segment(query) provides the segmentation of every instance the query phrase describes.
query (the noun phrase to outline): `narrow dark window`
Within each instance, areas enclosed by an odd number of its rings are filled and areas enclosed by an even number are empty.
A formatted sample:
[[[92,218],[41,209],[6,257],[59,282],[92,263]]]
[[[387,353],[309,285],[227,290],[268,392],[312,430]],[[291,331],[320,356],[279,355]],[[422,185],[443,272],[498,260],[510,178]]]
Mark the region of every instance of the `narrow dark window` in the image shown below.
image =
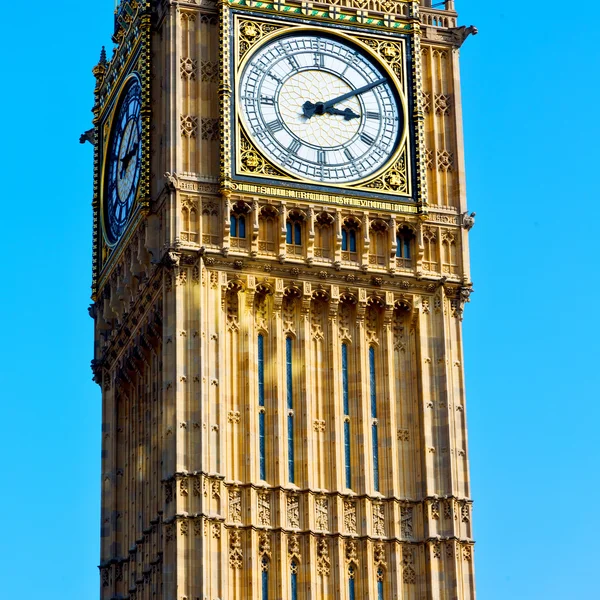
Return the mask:
[[[295,482],[294,447],[294,430],[293,377],[293,355],[292,357],[293,343],[291,337],[286,337],[286,389],[287,397],[288,419],[288,478],[291,483]]]
[[[261,600],[269,600],[269,560],[265,555],[262,559],[261,563],[262,575],[261,573],[262,591],[262,596]]]
[[[346,487],[350,489],[351,487],[351,458],[350,435],[349,391],[348,372],[348,346],[344,343],[342,346],[342,375],[343,397],[344,423],[344,445],[345,467],[345,473]]]
[[[374,487],[375,491],[379,491],[379,465],[378,442],[377,404],[376,374],[375,353],[375,349],[372,345],[369,349],[370,392],[372,427],[373,470],[374,480]]]
[[[354,566],[351,565],[348,570],[348,584],[349,596],[349,600],[356,600],[355,593],[355,575],[356,575]]]
[[[383,581],[383,575],[384,575],[383,571],[380,567],[377,571],[377,600],[384,600]]]
[[[357,245],[356,242],[356,231],[352,228],[349,232],[349,251],[352,252],[356,252]]]
[[[258,337],[258,395],[259,413],[258,417],[259,425],[259,459],[260,479],[266,480],[266,459],[265,436],[265,399],[264,392],[265,388],[264,383],[264,338],[261,333]]]
[[[290,578],[291,590],[291,600],[297,600],[297,582],[298,564],[294,559],[291,564],[291,574]]]

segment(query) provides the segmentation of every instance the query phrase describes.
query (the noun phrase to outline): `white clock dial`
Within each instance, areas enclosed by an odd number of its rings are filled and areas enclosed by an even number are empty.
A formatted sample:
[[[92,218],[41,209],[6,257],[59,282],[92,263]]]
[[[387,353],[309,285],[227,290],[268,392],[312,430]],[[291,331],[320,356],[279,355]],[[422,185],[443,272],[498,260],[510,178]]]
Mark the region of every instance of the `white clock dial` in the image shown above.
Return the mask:
[[[403,120],[398,98],[388,75],[372,58],[341,38],[306,33],[276,38],[258,49],[247,62],[240,81],[239,96],[243,121],[254,142],[274,164],[302,178],[322,183],[345,183],[360,180],[376,172],[388,162],[397,147],[403,126]]]

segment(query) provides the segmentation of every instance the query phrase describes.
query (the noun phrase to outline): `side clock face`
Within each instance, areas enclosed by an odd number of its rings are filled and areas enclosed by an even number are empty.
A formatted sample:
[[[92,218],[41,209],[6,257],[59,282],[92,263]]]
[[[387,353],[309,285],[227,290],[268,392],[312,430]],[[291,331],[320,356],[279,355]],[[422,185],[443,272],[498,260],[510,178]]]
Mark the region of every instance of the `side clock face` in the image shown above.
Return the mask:
[[[117,242],[121,236],[131,214],[139,183],[141,170],[142,148],[141,135],[142,131],[141,120],[141,86],[137,77],[131,77],[122,93],[120,102],[116,111],[109,140],[104,183],[105,187],[104,194],[105,228],[109,243],[113,244]]]
[[[260,47],[248,60],[241,76],[239,92],[242,117],[246,129],[255,143],[274,164],[304,179],[325,183],[346,183],[361,180],[375,173],[389,161],[397,148],[404,128],[404,119],[398,94],[388,74],[374,59],[341,37],[305,33],[279,37]]]

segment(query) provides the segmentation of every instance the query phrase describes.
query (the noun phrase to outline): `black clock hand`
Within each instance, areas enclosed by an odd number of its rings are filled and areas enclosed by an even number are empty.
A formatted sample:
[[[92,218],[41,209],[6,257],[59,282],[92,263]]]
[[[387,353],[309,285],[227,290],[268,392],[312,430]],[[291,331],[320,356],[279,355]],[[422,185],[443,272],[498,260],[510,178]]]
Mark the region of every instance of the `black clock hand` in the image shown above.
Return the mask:
[[[346,93],[325,102],[319,102],[315,104],[309,101],[305,102],[302,107],[304,116],[308,118],[312,117],[315,114],[321,115],[327,112],[336,104],[350,98],[365,92],[387,81],[386,77],[380,79],[359,88]]]
[[[337,109],[333,107],[328,107],[325,112],[332,115],[340,115],[344,116],[344,120],[350,120],[354,118],[359,118],[360,116],[352,111],[352,109],[348,108],[343,110]]]
[[[122,160],[122,166],[120,176],[122,178],[131,160],[135,154],[137,150],[134,146],[131,150],[128,150],[121,160]],[[131,144],[131,138],[128,147],[128,149]]]

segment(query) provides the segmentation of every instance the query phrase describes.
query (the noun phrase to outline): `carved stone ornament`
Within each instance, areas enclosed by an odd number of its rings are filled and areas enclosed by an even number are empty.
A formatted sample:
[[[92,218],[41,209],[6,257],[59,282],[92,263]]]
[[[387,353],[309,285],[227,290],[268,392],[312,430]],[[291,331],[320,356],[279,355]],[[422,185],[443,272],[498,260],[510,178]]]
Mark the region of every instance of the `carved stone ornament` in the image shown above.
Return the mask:
[[[411,539],[413,535],[413,506],[401,506],[401,534],[403,538],[407,539]]]
[[[292,495],[287,497],[287,514],[288,526],[296,529],[300,527],[299,514],[299,497]]]
[[[331,564],[329,554],[329,546],[326,538],[317,538],[317,574],[324,576],[329,576],[331,569]]]
[[[258,492],[258,512],[259,524],[263,526],[271,526],[271,513],[270,496],[269,492]]]
[[[188,487],[188,479],[185,477],[180,480],[180,495],[183,497],[187,497],[189,492]]]
[[[435,500],[431,501],[431,518],[437,521],[440,517],[440,504],[438,500]]]
[[[241,515],[241,494],[239,490],[235,489],[229,491],[229,520],[236,523],[241,523],[242,520]]]
[[[250,140],[250,138],[240,129],[240,165],[241,171],[255,175],[285,176],[285,174],[268,161]]]
[[[297,560],[299,563],[301,560],[301,553],[299,541],[299,537],[296,535],[291,535],[288,539],[288,558],[290,561]]]
[[[316,523],[316,529],[324,531],[328,530],[328,502],[327,498],[317,498],[315,503]]]
[[[269,533],[264,531],[259,533],[258,548],[259,552],[259,556],[263,557],[264,555],[270,559],[272,554],[271,549],[271,541]]]
[[[346,532],[348,533],[357,534],[357,524],[356,507],[356,503],[352,501],[344,501],[344,527]]]
[[[345,558],[347,563],[352,563],[358,566],[358,558],[357,543],[351,540],[346,542],[345,549]]]
[[[283,25],[277,25],[269,23],[264,23],[252,20],[241,20],[239,24],[239,60],[241,61],[251,48],[267,35],[284,27]]]
[[[402,548],[402,575],[403,583],[408,584],[416,584],[416,573],[414,567],[414,551],[412,547],[405,544]]]
[[[387,564],[385,556],[385,545],[382,543],[378,543],[374,545],[374,563],[376,569],[380,568],[387,569]]]
[[[243,565],[243,554],[241,536],[239,530],[232,530],[229,536],[229,559],[230,567],[234,569],[241,569]]]
[[[373,504],[373,534],[376,536],[385,536],[385,524],[384,509],[383,504]]]

